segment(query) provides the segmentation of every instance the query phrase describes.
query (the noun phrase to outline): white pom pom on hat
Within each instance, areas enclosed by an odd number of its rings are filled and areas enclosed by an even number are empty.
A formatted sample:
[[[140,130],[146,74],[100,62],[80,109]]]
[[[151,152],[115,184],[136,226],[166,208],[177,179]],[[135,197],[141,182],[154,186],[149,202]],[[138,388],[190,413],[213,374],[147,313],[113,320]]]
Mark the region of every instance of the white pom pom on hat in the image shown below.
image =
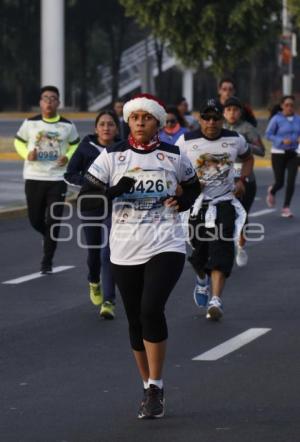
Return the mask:
[[[160,124],[161,129],[165,124],[167,114],[164,103],[156,97],[150,94],[144,93],[146,94],[139,94],[134,97],[130,100],[126,102],[123,108],[123,117],[126,123],[128,121],[129,117],[132,112],[139,111],[145,111],[154,116],[158,120]]]

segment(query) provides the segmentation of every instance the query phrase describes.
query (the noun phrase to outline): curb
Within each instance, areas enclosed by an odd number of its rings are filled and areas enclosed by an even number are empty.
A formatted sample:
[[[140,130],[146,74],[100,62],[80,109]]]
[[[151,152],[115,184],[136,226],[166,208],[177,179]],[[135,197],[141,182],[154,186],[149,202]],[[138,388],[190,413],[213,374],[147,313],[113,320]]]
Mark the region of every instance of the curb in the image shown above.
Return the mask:
[[[271,160],[267,159],[259,159],[255,158],[254,169],[257,168],[270,168],[271,166]]]
[[[24,160],[15,152],[1,152],[0,155],[0,161],[19,161]]]

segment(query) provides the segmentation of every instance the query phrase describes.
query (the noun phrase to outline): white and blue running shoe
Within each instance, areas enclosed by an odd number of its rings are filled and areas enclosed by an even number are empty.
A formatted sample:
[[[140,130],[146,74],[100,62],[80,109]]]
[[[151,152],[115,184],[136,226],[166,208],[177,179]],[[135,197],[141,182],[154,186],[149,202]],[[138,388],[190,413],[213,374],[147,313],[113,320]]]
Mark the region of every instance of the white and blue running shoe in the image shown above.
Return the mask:
[[[195,304],[200,308],[206,308],[207,306],[210,294],[210,280],[208,276],[203,280],[202,280],[197,276],[196,284],[194,290],[193,295]]]

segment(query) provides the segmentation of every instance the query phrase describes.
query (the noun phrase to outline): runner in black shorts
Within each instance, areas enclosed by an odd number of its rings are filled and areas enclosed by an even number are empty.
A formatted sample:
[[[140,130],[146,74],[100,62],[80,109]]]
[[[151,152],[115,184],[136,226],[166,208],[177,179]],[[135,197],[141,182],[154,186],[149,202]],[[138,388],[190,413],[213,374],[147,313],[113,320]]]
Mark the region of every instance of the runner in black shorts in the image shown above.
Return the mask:
[[[226,277],[230,275],[234,260],[234,245],[235,237],[238,237],[245,221],[246,214],[241,204],[235,197],[234,192],[238,194],[244,190],[243,180],[250,175],[253,165],[253,157],[245,139],[236,132],[223,129],[223,108],[216,100],[211,99],[202,104],[200,111],[200,123],[201,129],[181,136],[177,143],[180,147],[190,158],[202,186],[202,193],[195,203],[190,215],[190,234],[193,250],[190,261],[196,272],[197,278],[194,293],[195,303],[200,307],[207,307],[207,318],[212,319],[219,319],[223,314],[223,307],[221,299]],[[234,185],[234,162],[238,156],[242,162],[241,176]],[[209,281],[211,276],[211,298],[208,303]]]

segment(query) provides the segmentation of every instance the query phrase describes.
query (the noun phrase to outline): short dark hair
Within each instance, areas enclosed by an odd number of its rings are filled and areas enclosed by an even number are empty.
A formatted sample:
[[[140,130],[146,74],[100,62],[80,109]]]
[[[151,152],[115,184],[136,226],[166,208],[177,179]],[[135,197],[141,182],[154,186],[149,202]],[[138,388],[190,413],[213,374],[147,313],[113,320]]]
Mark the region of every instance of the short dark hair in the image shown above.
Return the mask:
[[[118,117],[114,111],[112,110],[101,110],[96,117],[95,122],[95,127],[96,127],[100,118],[104,115],[109,115],[113,120],[117,127],[118,129],[119,125],[119,121]]]
[[[183,96],[180,97],[179,96],[175,102],[176,107],[177,106],[181,104],[181,103],[185,101],[187,102],[186,98]]]
[[[60,96],[58,88],[54,86],[50,85],[45,85],[47,86],[43,86],[40,90],[40,96],[46,91],[48,91],[56,93],[58,97]]]
[[[224,83],[231,83],[236,90],[236,85],[233,79],[231,78],[233,77],[223,77],[219,82],[219,83],[218,87],[220,88],[223,84]]]
[[[185,121],[180,114],[176,106],[174,105],[168,105],[166,108],[166,112],[169,113],[171,113],[175,115],[180,126],[184,127],[186,126],[186,122]]]
[[[241,102],[238,97],[234,96],[228,98],[223,105],[224,108],[232,106],[238,107],[238,108],[242,109],[242,106]]]
[[[295,99],[294,95],[284,95],[281,99],[280,103],[282,104],[286,101],[284,100],[291,99],[293,101],[295,101]]]

